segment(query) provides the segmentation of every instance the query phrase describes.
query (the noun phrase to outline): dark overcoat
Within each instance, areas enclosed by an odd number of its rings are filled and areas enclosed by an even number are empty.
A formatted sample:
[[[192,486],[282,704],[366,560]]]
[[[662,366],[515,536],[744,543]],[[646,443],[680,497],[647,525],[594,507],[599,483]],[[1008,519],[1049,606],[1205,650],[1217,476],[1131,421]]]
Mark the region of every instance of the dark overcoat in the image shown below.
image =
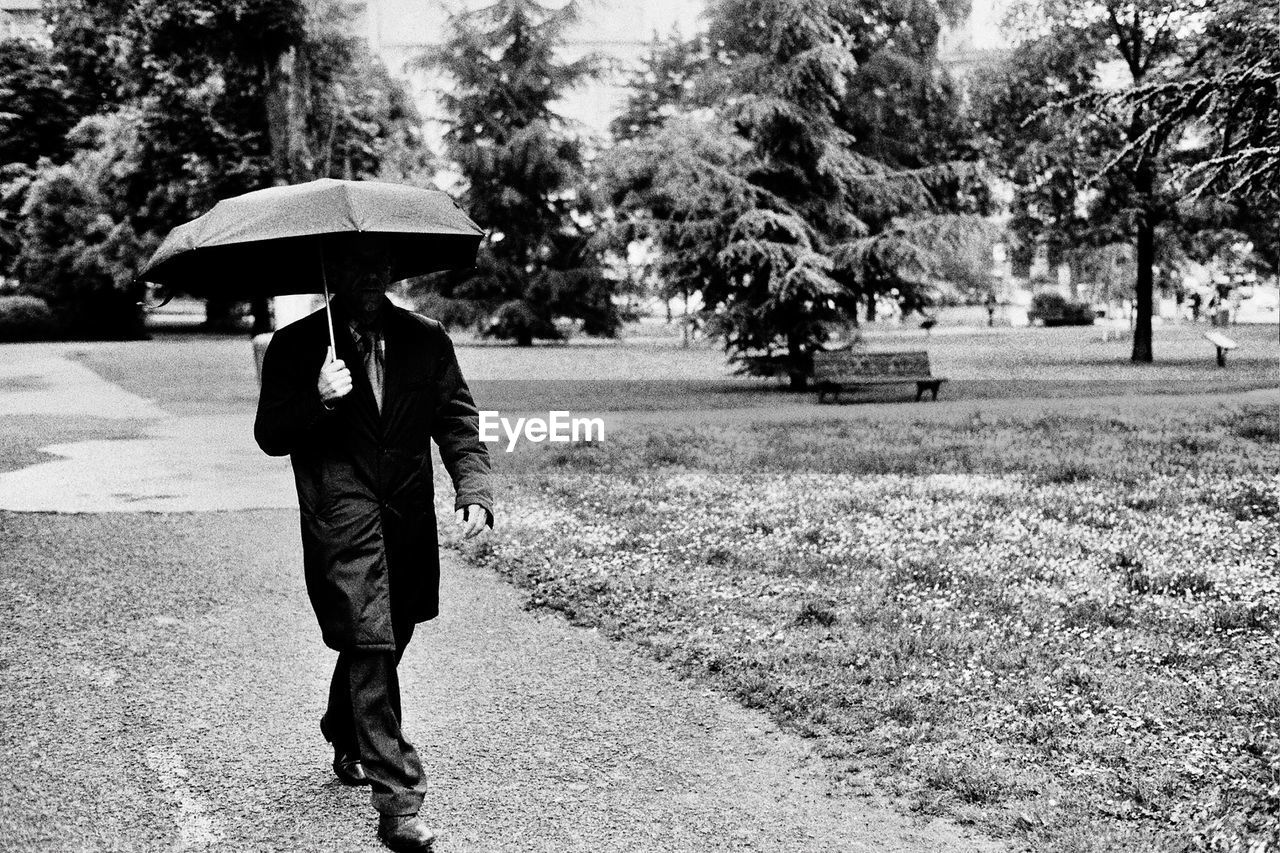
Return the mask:
[[[383,405],[380,413],[361,359],[347,330],[347,320],[334,304],[337,355],[351,371],[354,389],[328,409],[322,402],[316,383],[330,343],[324,309],[276,331],[265,353],[254,437],[266,454],[290,456],[299,500],[306,586],[326,643],[331,649],[395,650],[392,623],[421,622],[438,615],[439,564],[430,443],[433,438],[455,487],[455,508],[480,504],[493,522],[489,456],[478,432],[478,413],[457,362],[452,344],[440,323],[383,302],[385,364]]]

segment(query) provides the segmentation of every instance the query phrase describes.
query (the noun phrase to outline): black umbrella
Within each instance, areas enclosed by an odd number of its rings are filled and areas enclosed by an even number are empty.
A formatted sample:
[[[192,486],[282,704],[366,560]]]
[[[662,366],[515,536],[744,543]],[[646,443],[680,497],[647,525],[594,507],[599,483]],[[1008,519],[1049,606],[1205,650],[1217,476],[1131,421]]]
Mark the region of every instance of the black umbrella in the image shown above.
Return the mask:
[[[259,190],[218,202],[209,212],[172,230],[139,274],[139,278],[200,297],[231,296],[242,298],[308,293],[329,295],[322,262],[325,239],[335,235],[376,234],[386,241],[392,260],[392,281],[436,271],[472,267],[483,232],[448,195],[440,191],[383,182],[321,179],[306,183]]]

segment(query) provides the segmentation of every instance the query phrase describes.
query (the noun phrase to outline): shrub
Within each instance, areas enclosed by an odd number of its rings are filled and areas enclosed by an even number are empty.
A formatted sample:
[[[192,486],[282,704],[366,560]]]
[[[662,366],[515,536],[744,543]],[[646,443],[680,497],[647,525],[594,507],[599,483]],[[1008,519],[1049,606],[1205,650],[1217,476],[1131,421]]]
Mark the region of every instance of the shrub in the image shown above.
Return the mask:
[[[1094,311],[1089,305],[1068,300],[1056,292],[1051,291],[1035,294],[1028,310],[1028,319],[1033,322],[1038,320],[1045,326],[1082,325],[1093,325],[1095,318]]]
[[[560,340],[564,337],[551,320],[538,314],[524,300],[516,299],[504,303],[498,307],[492,319],[483,330],[483,336],[504,339],[515,339],[520,346],[530,346],[535,337],[550,340]]]
[[[448,329],[476,327],[485,319],[486,315],[482,307],[474,301],[447,297],[433,290],[415,289],[409,294],[415,311],[440,322]]]
[[[118,190],[117,169],[137,155],[136,119],[130,112],[84,119],[68,137],[75,151],[70,161],[59,166],[42,160],[24,194],[18,232],[20,249],[12,270],[25,293],[42,298],[53,312],[66,335],[83,338],[136,338],[145,335],[140,300],[142,292],[133,275],[146,253],[146,246],[128,223],[123,200],[114,195]]]
[[[33,296],[23,295],[0,296],[0,342],[43,340],[58,337],[58,325],[53,314],[45,300]]]

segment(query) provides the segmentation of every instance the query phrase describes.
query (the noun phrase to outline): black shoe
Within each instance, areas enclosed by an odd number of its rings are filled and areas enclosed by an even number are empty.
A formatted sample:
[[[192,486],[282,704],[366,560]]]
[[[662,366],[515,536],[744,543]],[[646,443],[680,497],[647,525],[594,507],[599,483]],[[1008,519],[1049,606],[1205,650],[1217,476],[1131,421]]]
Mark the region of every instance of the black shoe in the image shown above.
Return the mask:
[[[346,752],[334,744],[334,757],[332,765],[335,775],[345,786],[363,786],[371,783],[358,756],[352,753]],[[320,730],[326,741],[333,744],[335,739],[329,729],[326,715],[320,719]]]
[[[336,752],[332,766],[335,774],[344,785],[351,786],[361,786],[371,784],[362,763],[358,757],[346,753]]]
[[[378,837],[388,848],[399,853],[429,853],[433,848],[435,833],[416,815],[384,815],[379,816]]]

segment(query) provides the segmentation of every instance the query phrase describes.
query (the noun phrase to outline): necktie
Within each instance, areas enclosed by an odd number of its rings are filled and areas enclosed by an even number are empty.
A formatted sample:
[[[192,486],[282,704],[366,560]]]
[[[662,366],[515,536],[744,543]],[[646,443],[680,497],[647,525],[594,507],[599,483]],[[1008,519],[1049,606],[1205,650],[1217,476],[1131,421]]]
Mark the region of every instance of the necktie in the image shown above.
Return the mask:
[[[378,337],[373,331],[365,330],[359,334],[357,342],[364,363],[366,374],[369,380],[379,412],[383,401],[384,381],[384,367],[382,353],[380,349]]]

